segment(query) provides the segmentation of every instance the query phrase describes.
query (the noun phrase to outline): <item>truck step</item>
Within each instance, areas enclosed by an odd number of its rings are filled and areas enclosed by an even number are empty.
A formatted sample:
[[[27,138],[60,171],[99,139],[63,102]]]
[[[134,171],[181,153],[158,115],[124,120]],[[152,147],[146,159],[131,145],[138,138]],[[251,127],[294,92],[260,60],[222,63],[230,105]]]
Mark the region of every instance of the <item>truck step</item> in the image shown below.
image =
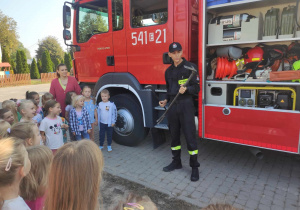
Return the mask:
[[[155,89],[155,92],[166,93],[168,91],[165,89]]]
[[[159,106],[157,106],[153,109],[157,110],[160,110],[165,111],[165,108],[167,109],[168,109],[168,105],[164,106],[166,107],[164,108]]]
[[[153,127],[160,129],[169,130],[168,125],[166,124],[158,124]]]

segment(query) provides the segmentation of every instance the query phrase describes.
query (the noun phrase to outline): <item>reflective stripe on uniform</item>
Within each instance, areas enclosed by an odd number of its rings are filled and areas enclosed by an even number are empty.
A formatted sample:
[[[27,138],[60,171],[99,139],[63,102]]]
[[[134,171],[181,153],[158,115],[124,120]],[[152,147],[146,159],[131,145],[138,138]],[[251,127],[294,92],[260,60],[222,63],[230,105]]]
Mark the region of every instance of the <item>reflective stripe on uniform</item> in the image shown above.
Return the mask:
[[[198,150],[193,150],[195,151],[188,151],[190,155],[197,155],[198,154]]]
[[[181,150],[181,146],[179,145],[180,146],[172,147],[171,146],[171,150]]]
[[[178,84],[180,85],[185,84],[185,82],[189,79],[181,79],[183,80],[178,80]]]

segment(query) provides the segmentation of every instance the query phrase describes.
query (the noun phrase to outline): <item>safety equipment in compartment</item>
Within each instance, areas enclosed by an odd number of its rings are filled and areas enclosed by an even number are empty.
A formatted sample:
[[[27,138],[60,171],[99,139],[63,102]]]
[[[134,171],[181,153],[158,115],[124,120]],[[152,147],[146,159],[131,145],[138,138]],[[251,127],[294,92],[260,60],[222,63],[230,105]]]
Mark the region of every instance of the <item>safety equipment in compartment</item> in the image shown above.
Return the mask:
[[[277,8],[271,8],[270,11],[269,9],[265,15],[264,28],[264,36],[276,36],[278,32],[279,18],[279,9]]]
[[[282,12],[281,19],[280,35],[292,35],[294,33],[295,23],[295,11],[296,7],[294,6],[287,6],[289,7],[285,7]]]
[[[216,52],[218,57],[224,57],[235,60],[239,59],[242,55],[242,49],[238,48],[239,47],[230,46],[228,47],[223,47],[217,48]]]
[[[246,54],[244,58],[245,64],[251,63],[254,62],[259,62],[263,60],[264,52],[262,48],[258,46],[255,47],[249,50],[248,51]]]
[[[220,79],[222,79],[228,76],[228,80],[229,79],[234,76],[237,72],[237,68],[236,61],[229,61],[227,58],[219,57],[217,59],[217,65],[215,78]]]
[[[234,92],[233,103],[234,106],[254,107],[265,108],[282,109],[287,110],[295,110],[296,106],[296,93],[294,89],[289,87],[253,87],[240,87],[236,88]],[[253,99],[253,106],[251,104]]]

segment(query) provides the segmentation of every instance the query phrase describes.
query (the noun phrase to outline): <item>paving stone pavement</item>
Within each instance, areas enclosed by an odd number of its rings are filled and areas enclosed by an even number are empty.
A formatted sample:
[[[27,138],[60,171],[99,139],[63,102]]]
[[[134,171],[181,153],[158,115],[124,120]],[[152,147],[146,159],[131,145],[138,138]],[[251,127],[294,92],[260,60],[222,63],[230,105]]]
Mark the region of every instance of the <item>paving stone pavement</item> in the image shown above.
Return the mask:
[[[200,181],[191,183],[190,178],[191,169],[189,166],[189,157],[183,140],[182,159],[183,168],[168,173],[162,171],[162,168],[171,162],[170,137],[167,137],[167,142],[158,148],[153,150],[151,138],[149,135],[146,140],[136,147],[128,147],[117,144],[113,142],[112,146],[113,151],[108,153],[105,146],[103,152],[105,163],[104,170],[109,173],[124,178],[183,200],[200,207],[204,207],[212,203],[228,203],[238,208],[253,210],[257,209],[261,210],[268,209],[284,209],[293,210],[300,209],[299,189],[300,185],[300,156],[273,151],[263,150],[264,156],[263,160],[258,160],[249,152],[247,147],[243,146],[208,140],[199,140],[198,145],[199,150],[198,159],[200,163]],[[96,142],[98,139],[98,131],[96,128],[95,132]]]

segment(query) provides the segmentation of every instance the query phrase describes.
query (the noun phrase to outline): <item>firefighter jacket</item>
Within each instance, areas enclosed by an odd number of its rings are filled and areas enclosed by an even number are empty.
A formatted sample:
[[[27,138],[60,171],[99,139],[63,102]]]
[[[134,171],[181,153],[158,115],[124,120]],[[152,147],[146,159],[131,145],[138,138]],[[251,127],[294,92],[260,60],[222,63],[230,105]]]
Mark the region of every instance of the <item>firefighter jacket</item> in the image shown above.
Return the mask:
[[[198,69],[196,65],[185,60],[187,59],[183,58],[183,60],[176,68],[173,63],[170,67],[169,66],[165,72],[165,77],[167,93],[166,99],[169,101],[173,99],[177,94],[179,91],[180,85],[185,83],[188,79],[189,77],[192,73],[192,71],[185,68],[184,66],[192,67],[193,66],[198,72]],[[185,93],[179,95],[178,100],[190,97],[193,95],[198,94],[198,93],[200,89],[199,83],[197,79],[197,73],[190,81],[188,85],[187,84],[187,89]]]

